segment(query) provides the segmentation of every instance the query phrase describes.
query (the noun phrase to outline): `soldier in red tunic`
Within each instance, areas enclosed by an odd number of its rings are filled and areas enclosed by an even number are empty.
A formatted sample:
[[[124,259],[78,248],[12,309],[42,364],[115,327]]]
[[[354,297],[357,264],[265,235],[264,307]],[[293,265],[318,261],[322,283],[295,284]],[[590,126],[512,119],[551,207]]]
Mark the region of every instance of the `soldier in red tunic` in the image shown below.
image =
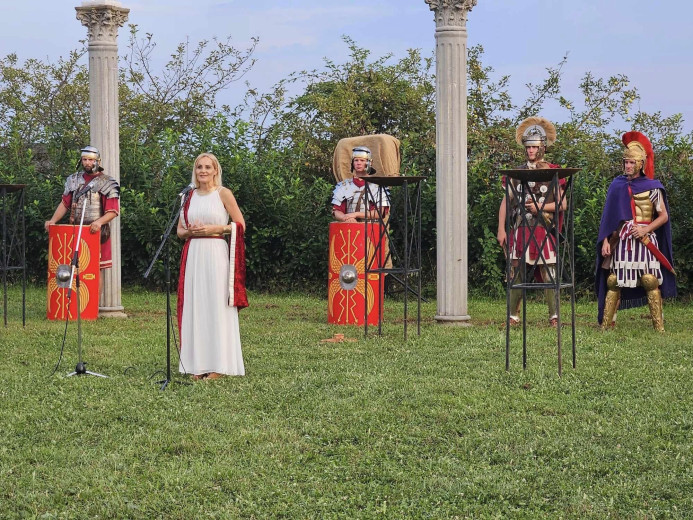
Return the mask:
[[[552,236],[545,240],[547,233],[546,222],[554,217],[556,207],[550,182],[537,182],[531,181],[527,183],[531,193],[524,193],[524,200],[517,200],[511,193],[510,208],[510,237],[506,233],[506,197],[504,196],[498,212],[498,223],[497,240],[503,249],[510,248],[511,278],[520,264],[521,255],[526,248],[525,261],[528,266],[536,265],[535,277],[541,282],[552,282],[556,276],[556,263],[555,246]],[[531,117],[524,120],[516,130],[516,142],[525,148],[526,162],[517,168],[530,170],[554,168],[559,166],[544,160],[546,148],[554,143],[556,136],[555,126],[543,117]],[[521,289],[513,289],[511,293],[510,308],[510,324],[515,325],[520,323],[519,310],[522,293]],[[545,297],[548,305],[550,325],[556,326],[558,319],[555,301],[555,290],[546,288]],[[566,210],[566,202],[562,194],[562,190],[565,180],[560,180],[562,204],[558,211]],[[522,193],[523,186],[517,181],[511,181],[516,184],[514,192]],[[503,185],[508,181],[504,176]]]
[[[89,225],[89,233],[101,233],[100,269],[112,268],[112,258],[110,234],[110,223],[119,213],[119,186],[116,180],[104,173],[100,163],[100,153],[95,147],[87,146],[81,150],[81,170],[69,176],[66,181],[61,203],[57,207],[51,219],[45,222],[45,230],[49,230],[50,226],[56,224],[69,212],[69,224],[80,224],[82,210],[84,206],[84,214],[83,225]]]
[[[386,213],[389,206],[389,192],[375,184],[368,184],[370,193],[367,197],[365,177],[376,173],[372,166],[372,155],[370,149],[361,145],[352,150],[351,170],[353,175],[352,179],[346,179],[338,183],[334,189],[332,198],[333,214],[337,221],[350,223],[370,219],[376,219],[378,215],[373,203],[379,203],[382,216]],[[366,203],[367,199],[371,201],[371,207],[366,210]]]

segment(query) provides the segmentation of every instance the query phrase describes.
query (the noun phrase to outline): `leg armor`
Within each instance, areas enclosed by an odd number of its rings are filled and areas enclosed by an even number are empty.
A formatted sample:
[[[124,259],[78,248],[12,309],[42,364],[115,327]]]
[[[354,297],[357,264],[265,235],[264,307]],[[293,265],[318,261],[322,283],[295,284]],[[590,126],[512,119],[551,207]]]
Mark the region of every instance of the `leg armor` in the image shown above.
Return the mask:
[[[520,309],[522,293],[522,289],[512,289],[510,299],[510,315],[511,321],[515,323],[519,323],[520,319]]]
[[[663,319],[663,314],[662,299],[657,278],[651,274],[644,274],[640,280],[643,288],[647,294],[648,304],[654,329],[660,332],[664,332]]]
[[[520,310],[522,295],[522,289],[511,289],[510,302],[510,318],[511,324],[518,324],[520,321]],[[511,265],[510,274],[511,278],[514,279],[516,274],[517,266]],[[524,283],[524,277],[522,272],[519,272],[519,280]]]
[[[554,326],[556,325],[558,316],[557,308],[556,303],[556,291],[553,289],[545,289],[544,293],[548,308],[549,316],[549,322]]]
[[[602,324],[602,330],[603,330],[612,325],[617,308],[620,302],[620,289],[618,286],[618,282],[616,274],[612,273],[607,277],[607,292],[605,298],[605,306]]]
[[[556,301],[556,291],[553,289],[545,289],[544,294],[548,309],[550,323],[555,326],[558,315]],[[556,279],[556,272],[555,265],[540,266],[540,271],[542,276],[542,280],[546,283],[553,283]]]

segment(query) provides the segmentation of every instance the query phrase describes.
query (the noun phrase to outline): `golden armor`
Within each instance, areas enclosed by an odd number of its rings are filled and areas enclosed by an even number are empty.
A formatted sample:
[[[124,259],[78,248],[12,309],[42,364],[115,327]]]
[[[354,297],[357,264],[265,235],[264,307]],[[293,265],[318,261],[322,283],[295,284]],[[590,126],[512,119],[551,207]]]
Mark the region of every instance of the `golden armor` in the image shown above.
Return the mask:
[[[645,274],[640,278],[640,282],[647,296],[648,305],[654,329],[659,332],[664,332],[663,319],[663,310],[661,293],[659,289],[659,283],[655,275],[649,274]],[[605,299],[604,315],[602,322],[602,329],[605,329],[614,323],[614,317],[619,306],[621,290],[618,286],[617,276],[612,272],[607,279],[607,291]]]
[[[635,223],[648,223],[652,221],[654,217],[654,206],[650,198],[650,191],[647,191],[632,195],[635,206]]]
[[[646,274],[641,277],[641,283],[646,293],[650,312],[653,324],[653,328],[659,332],[664,332],[663,319],[662,297],[659,288],[659,283],[656,277],[650,274]]]
[[[607,277],[607,291],[605,299],[604,315],[602,322],[602,329],[605,329],[613,324],[615,315],[620,301],[620,288],[619,288],[616,274],[612,273]]]

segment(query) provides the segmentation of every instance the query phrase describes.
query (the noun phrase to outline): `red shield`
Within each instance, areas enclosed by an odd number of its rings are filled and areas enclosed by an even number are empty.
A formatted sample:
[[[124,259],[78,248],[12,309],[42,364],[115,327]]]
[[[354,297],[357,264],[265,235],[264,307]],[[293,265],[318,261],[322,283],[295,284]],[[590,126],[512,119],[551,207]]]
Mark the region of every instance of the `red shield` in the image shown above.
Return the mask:
[[[384,284],[380,283],[382,277],[377,273],[370,273],[366,282],[365,277],[365,255],[367,250],[371,262],[370,269],[381,267],[384,253],[381,247],[376,253],[375,247],[380,237],[381,224],[369,222],[367,233],[364,223],[348,223],[332,222],[329,228],[328,291],[328,322],[334,324],[348,324],[363,325],[367,305],[368,325],[378,325],[378,310],[383,298]]]
[[[72,261],[75,243],[79,230],[79,226],[65,225],[52,225],[49,231],[48,281],[47,286],[47,319],[52,320],[64,320],[67,314],[70,320],[74,320],[78,317],[76,313],[77,305],[76,280],[73,280],[71,297],[69,303],[67,297],[68,288],[59,288],[56,281],[56,271],[60,264],[70,265]],[[80,290],[79,295],[81,315],[82,319],[92,320],[98,318],[99,298],[99,277],[100,233],[93,234],[89,232],[89,226],[82,226],[79,253],[79,262]]]

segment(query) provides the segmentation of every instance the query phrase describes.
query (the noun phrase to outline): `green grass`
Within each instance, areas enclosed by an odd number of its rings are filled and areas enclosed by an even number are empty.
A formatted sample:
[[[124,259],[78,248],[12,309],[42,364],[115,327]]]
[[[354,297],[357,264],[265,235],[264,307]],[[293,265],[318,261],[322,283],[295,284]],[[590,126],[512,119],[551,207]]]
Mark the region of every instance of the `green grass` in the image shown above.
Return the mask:
[[[424,305],[421,337],[410,322],[410,340],[403,342],[401,305],[387,301],[385,335],[363,338],[362,329],[326,325],[326,301],[311,297],[251,295],[251,307],[240,313],[246,377],[172,385],[162,392],[150,376],[165,367],[165,300],[162,294],[127,289],[122,300],[129,318],[83,322],[84,356],[90,369],[111,377],[64,377],[77,362],[75,324],[69,326],[64,361],[54,376],[50,376],[59,354],[64,324],[45,320],[45,291],[29,289],[27,326],[22,329],[17,288],[11,288],[9,327],[0,327],[0,517],[5,518],[455,518],[693,518],[693,391],[691,335],[693,316],[686,304],[665,305],[666,334],[654,334],[644,308],[620,312],[618,329],[602,333],[594,326],[595,304],[577,305],[577,370],[570,366],[570,327],[564,329],[564,377],[557,377],[556,332],[546,325],[545,305],[529,304],[528,368],[521,370],[521,331],[511,331],[511,371],[505,372],[504,301],[470,301],[471,328],[434,325],[435,305]],[[358,341],[330,345],[319,342],[341,331]],[[173,358],[175,381],[185,381],[177,372],[177,358]]]

